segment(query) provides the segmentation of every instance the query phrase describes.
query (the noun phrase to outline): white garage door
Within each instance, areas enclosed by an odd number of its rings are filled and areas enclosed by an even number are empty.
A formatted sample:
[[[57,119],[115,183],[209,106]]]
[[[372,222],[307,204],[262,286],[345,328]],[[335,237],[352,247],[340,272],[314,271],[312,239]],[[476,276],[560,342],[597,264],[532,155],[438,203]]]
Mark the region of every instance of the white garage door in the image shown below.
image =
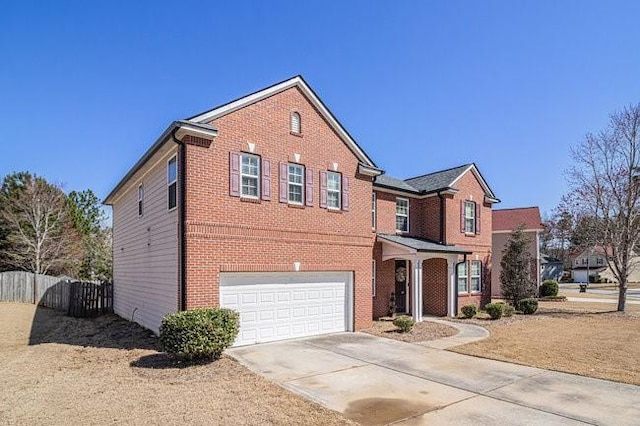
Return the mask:
[[[220,299],[222,307],[234,309],[240,313],[240,331],[234,346],[244,345],[351,330],[352,306],[352,272],[337,272],[307,273],[220,273]]]

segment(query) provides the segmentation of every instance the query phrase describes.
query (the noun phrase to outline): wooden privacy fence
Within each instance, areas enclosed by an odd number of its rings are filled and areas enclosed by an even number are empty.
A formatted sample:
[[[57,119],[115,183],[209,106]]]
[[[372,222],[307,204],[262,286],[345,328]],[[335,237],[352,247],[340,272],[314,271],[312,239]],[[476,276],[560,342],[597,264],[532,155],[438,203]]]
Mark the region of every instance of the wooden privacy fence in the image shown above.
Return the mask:
[[[93,317],[113,312],[113,283],[107,283],[98,284],[86,282],[79,282],[70,282],[68,315],[75,317]]]
[[[0,272],[0,302],[11,302],[30,303],[62,311],[66,311],[68,315],[80,317],[90,317],[113,312],[113,283],[94,283],[73,281],[65,277],[56,277],[31,273],[22,271]]]

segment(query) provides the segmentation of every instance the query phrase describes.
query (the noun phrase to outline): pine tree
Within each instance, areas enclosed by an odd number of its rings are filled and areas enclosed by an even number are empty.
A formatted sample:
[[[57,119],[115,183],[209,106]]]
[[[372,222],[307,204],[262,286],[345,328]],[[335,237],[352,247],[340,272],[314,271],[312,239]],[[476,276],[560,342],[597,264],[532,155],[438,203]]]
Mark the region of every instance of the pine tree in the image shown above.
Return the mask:
[[[502,297],[507,301],[517,308],[520,301],[525,298],[534,297],[536,292],[536,285],[531,276],[531,271],[532,259],[529,249],[530,240],[523,232],[521,227],[513,231],[502,253],[500,278]]]

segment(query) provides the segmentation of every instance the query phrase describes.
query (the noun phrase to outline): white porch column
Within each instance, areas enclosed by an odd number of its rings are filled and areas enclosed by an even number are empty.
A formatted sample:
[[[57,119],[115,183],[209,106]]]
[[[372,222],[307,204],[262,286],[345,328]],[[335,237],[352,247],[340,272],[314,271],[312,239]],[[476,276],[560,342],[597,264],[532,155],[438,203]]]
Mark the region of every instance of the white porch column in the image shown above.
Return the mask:
[[[449,283],[447,287],[447,313],[449,317],[455,317],[457,313],[453,310],[455,310],[456,286],[456,273],[455,269],[457,261],[457,257],[455,258],[447,258],[448,273],[449,279]]]
[[[413,318],[415,322],[421,322],[423,314],[423,292],[422,271],[422,267],[423,259],[418,258],[414,257],[412,261],[413,267],[413,287],[412,310]]]

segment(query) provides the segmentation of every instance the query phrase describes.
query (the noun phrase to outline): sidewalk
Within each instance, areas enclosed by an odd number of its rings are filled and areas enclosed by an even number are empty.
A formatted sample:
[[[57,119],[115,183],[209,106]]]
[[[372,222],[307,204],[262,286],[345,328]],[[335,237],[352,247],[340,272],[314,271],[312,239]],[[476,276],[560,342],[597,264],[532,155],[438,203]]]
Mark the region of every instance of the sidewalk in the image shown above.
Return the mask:
[[[423,321],[427,321],[446,325],[458,329],[458,334],[452,336],[429,341],[415,343],[420,345],[437,349],[447,349],[452,347],[469,343],[487,338],[490,333],[484,328],[479,326],[438,319],[434,317],[423,317]]]

